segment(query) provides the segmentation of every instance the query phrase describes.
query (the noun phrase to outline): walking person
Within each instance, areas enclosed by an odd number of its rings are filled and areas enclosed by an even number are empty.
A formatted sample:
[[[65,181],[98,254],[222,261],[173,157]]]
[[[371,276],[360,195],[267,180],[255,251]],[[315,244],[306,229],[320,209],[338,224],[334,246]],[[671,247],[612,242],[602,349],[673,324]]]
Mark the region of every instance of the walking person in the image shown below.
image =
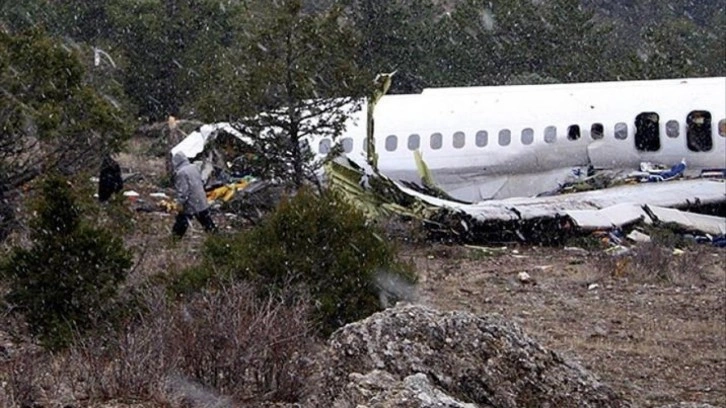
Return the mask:
[[[175,221],[172,231],[174,236],[179,238],[183,237],[189,225],[190,219],[193,217],[197,219],[207,232],[216,232],[217,228],[210,214],[209,207],[200,172],[197,167],[191,164],[183,152],[177,152],[172,158],[172,162],[174,170],[174,181],[177,197],[176,199],[180,209]]]

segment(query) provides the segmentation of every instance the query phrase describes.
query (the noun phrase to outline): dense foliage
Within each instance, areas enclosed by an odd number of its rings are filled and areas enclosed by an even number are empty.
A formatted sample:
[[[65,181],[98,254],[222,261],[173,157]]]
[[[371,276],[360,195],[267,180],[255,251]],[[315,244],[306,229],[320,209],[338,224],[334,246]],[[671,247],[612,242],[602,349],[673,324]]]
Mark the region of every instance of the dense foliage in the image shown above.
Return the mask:
[[[67,174],[94,168],[98,162],[96,153],[100,151],[114,151],[129,134],[129,126],[119,117],[121,113],[96,90],[85,81],[85,70],[76,51],[49,37],[39,30],[33,30],[16,36],[0,30],[0,147],[0,189],[3,185],[9,190],[20,186],[50,169],[57,169]]]
[[[244,56],[257,64],[247,66],[241,77],[240,89],[244,89],[244,94],[239,97],[239,106],[254,106],[253,112],[232,111],[233,116],[239,123],[239,130],[253,138],[258,157],[263,165],[263,171],[268,177],[282,179],[297,187],[302,186],[304,179],[314,179],[314,171],[321,165],[312,161],[313,154],[301,141],[312,135],[336,138],[343,130],[347,117],[360,108],[361,99],[372,85],[372,78],[359,69],[349,52],[356,47],[355,35],[351,29],[338,23],[343,11],[339,8],[333,8],[315,15],[306,13],[301,0],[288,0],[254,13],[255,26],[250,28],[250,34],[257,42],[246,45]],[[261,111],[266,114],[254,114]]]
[[[260,111],[259,87],[273,79],[267,94],[281,98],[288,96],[279,85],[290,79],[305,89],[300,73],[319,90],[323,85],[330,90],[320,94],[345,95],[358,74],[348,69],[346,78],[324,75],[318,80],[318,71],[336,69],[344,58],[362,68],[368,81],[381,72],[399,71],[392,92],[409,92],[428,86],[505,84],[523,78],[551,78],[560,82],[718,75],[726,74],[726,11],[721,1],[655,1],[628,2],[577,0],[532,1],[528,0],[405,0],[385,1],[363,0],[181,0],[106,0],[101,2],[29,0],[22,2],[9,2],[0,7],[0,27],[13,34],[36,25],[44,26],[51,35],[110,50],[123,73],[120,81],[133,104],[126,107],[143,117],[158,121],[169,114],[188,116],[204,115],[206,121],[223,119],[238,112]],[[353,32],[358,40],[349,41]],[[254,80],[260,74],[267,79]]]
[[[410,266],[397,259],[395,248],[352,206],[329,192],[320,195],[303,188],[297,195],[283,201],[276,210],[257,227],[249,231],[227,236],[213,237],[207,241],[204,253],[204,263],[185,272],[179,280],[180,288],[201,284],[210,276],[202,276],[213,271],[218,276],[229,276],[258,283],[263,296],[277,293],[284,288],[297,287],[312,297],[316,314],[323,332],[327,333],[347,323],[358,320],[382,309],[386,302],[394,302],[404,297],[401,290],[416,281]]]
[[[30,248],[15,248],[8,258],[0,266],[0,275],[9,282],[10,290],[6,300],[23,312],[31,330],[47,348],[58,348],[67,345],[77,331],[82,333],[100,324],[104,325],[111,314],[118,287],[125,279],[127,269],[131,266],[131,255],[123,246],[122,240],[108,231],[87,226],[81,219],[81,209],[74,198],[69,183],[62,178],[53,176],[44,181],[42,198],[39,204],[32,234],[33,244]]]

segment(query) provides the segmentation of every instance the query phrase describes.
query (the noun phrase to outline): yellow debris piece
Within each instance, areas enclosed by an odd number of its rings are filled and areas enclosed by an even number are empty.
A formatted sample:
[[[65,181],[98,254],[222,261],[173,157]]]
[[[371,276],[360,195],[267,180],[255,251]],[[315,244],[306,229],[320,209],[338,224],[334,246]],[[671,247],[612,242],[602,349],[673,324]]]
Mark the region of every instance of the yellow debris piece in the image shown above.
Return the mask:
[[[177,201],[169,200],[160,200],[159,205],[164,211],[169,212],[176,212],[180,210],[179,205],[175,202]]]
[[[207,192],[207,199],[210,203],[215,201],[220,200],[227,202],[232,199],[237,191],[243,190],[250,184],[249,180],[244,179],[234,183],[232,183],[221,186]]]

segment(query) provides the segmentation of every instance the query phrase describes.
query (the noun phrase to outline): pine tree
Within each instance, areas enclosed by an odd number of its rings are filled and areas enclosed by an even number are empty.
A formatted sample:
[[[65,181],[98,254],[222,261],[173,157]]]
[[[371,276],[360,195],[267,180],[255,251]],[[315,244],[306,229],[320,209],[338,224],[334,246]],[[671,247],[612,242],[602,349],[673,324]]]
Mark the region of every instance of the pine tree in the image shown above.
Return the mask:
[[[124,247],[121,239],[114,236],[108,231],[87,226],[81,219],[81,209],[74,198],[69,183],[61,177],[53,176],[44,181],[41,199],[32,231],[33,244],[31,248],[15,248],[7,261],[0,265],[1,276],[9,282],[10,290],[6,300],[23,312],[32,334],[37,335],[43,345],[52,349],[64,347],[72,340],[74,333],[82,333],[105,321],[112,313],[113,300],[131,265],[131,254]]]

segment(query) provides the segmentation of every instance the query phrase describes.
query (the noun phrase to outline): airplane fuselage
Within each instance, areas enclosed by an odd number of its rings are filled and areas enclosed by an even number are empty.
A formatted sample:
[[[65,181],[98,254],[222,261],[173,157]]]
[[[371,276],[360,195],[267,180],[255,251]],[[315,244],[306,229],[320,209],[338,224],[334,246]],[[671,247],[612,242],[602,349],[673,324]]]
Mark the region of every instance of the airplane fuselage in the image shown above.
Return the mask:
[[[454,197],[466,201],[536,195],[557,187],[574,168],[590,166],[596,169],[637,169],[641,162],[651,162],[670,166],[685,159],[690,173],[709,168],[726,168],[726,77],[641,81],[427,89],[418,95],[384,95],[374,109],[374,135],[379,171],[394,179],[420,182],[413,151],[418,150],[441,188]],[[349,158],[355,161],[366,160],[365,107],[350,120],[345,132],[338,138]],[[330,139],[319,139],[311,142],[314,153],[325,155],[331,143]]]

